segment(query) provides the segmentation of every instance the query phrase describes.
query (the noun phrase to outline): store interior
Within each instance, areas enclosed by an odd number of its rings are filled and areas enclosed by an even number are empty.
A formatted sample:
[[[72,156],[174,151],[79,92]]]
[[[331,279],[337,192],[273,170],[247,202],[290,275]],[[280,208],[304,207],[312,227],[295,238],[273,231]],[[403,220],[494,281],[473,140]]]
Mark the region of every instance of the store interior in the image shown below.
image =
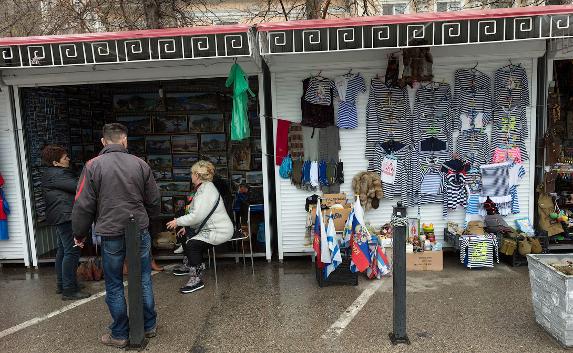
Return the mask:
[[[185,206],[191,187],[190,167],[200,159],[211,161],[216,166],[216,174],[227,182],[234,199],[241,193],[241,198],[254,207],[247,218],[243,209],[235,205],[233,213],[236,223],[244,225],[249,219],[252,239],[253,252],[265,253],[265,238],[263,204],[263,182],[260,117],[258,101],[258,82],[256,77],[249,78],[249,85],[255,96],[249,98],[248,114],[251,132],[250,138],[240,141],[230,141],[230,124],[232,108],[232,89],[225,87],[226,77],[205,79],[143,82],[23,88],[19,91],[26,146],[26,155],[31,188],[36,250],[40,261],[53,261],[56,251],[56,229],[46,224],[41,177],[44,167],[41,161],[41,150],[45,144],[59,144],[67,148],[75,172],[79,175],[86,161],[96,156],[101,149],[101,130],[105,123],[118,122],[127,126],[129,131],[128,148],[131,153],[147,161],[152,169],[161,193],[161,216],[151,222],[153,241],[153,256],[158,259],[177,257],[173,234],[166,232],[165,223],[174,217]],[[241,251],[244,244],[222,245],[217,254]],[[89,245],[84,250],[86,257],[98,249]]]

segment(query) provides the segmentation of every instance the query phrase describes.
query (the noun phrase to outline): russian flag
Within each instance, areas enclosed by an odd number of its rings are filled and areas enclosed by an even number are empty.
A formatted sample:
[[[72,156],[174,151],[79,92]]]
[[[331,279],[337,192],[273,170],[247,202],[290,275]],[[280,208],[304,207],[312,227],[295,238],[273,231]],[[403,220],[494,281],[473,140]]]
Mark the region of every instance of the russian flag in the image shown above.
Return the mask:
[[[324,265],[321,260],[321,225],[322,221],[321,216],[320,202],[316,208],[315,221],[313,231],[313,248],[315,252],[316,256],[315,260],[318,268],[323,268]]]
[[[371,260],[367,237],[368,237],[368,233],[366,229],[360,224],[359,225],[358,221],[356,217],[353,223],[353,227],[354,233],[351,239],[351,268],[353,272],[362,272],[366,270],[370,265]]]

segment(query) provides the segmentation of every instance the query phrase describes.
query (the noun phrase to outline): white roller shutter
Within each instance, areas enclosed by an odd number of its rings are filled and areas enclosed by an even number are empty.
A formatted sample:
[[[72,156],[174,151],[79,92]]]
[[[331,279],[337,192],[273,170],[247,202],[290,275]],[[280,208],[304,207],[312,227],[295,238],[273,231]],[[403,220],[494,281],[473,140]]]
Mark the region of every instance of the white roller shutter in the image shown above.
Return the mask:
[[[22,262],[29,267],[28,247],[26,237],[26,226],[22,203],[21,177],[18,166],[18,153],[16,147],[16,142],[13,123],[9,90],[7,86],[1,86],[0,99],[0,142],[0,172],[5,179],[4,190],[11,212],[8,217],[9,235],[9,240],[0,241],[0,262],[5,261],[13,261]]]
[[[321,75],[332,79],[347,72],[350,68],[364,76],[369,90],[369,81],[378,74],[383,74],[385,70],[386,60],[380,60],[377,64],[359,62],[360,55],[356,55],[356,62],[321,64],[314,63],[306,67],[297,62],[298,69],[282,64],[270,68],[273,72],[273,110],[276,118],[297,122],[301,121],[300,99],[302,92],[302,80],[321,69]],[[305,231],[306,213],[304,209],[306,197],[314,193],[299,190],[292,185],[289,180],[280,179],[277,172],[277,191],[279,246],[279,258],[283,258],[284,254],[297,254],[313,251],[311,245],[304,235]],[[526,175],[519,186],[518,191],[521,214],[505,217],[510,225],[516,217],[529,217],[533,220],[533,183],[534,157],[536,86],[536,56],[540,53],[524,51],[517,57],[512,55],[514,64],[521,63],[528,73],[531,106],[527,110],[529,137],[526,145],[532,159],[525,164]],[[366,133],[365,128],[366,105],[369,92],[359,97],[358,104],[359,128],[350,130],[340,129],[341,148],[340,158],[344,165],[345,182],[340,189],[352,196],[351,184],[353,176],[366,169],[368,164],[364,156]],[[453,77],[455,69],[473,66],[480,59],[478,69],[492,77],[496,69],[508,64],[507,58],[482,57],[477,59],[470,54],[462,58],[434,57],[433,69],[435,81],[451,83],[453,90]],[[442,204],[422,205],[420,212],[422,222],[435,224],[437,239],[443,239],[443,230],[448,220],[462,223],[466,213],[462,208],[450,213],[448,219],[442,218]],[[384,199],[379,208],[366,213],[366,221],[377,227],[389,221],[397,200]],[[418,208],[408,208],[408,217],[417,217]],[[309,62],[316,59],[309,56]],[[440,52],[446,48],[439,48]]]

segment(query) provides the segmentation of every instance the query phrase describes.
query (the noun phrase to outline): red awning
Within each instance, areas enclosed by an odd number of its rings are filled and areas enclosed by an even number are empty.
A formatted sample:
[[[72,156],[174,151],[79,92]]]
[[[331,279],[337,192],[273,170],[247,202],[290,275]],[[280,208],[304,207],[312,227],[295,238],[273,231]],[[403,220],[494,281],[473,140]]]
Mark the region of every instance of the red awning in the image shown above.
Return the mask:
[[[0,46],[28,45],[37,44],[46,44],[71,43],[114,40],[131,39],[169,37],[205,35],[212,34],[219,34],[244,33],[249,31],[252,26],[245,24],[237,25],[224,25],[202,26],[182,28],[173,28],[129,31],[75,34],[46,36],[14,37],[10,37],[0,38]]]
[[[262,32],[288,30],[297,30],[309,28],[319,28],[342,27],[365,26],[373,25],[430,22],[449,21],[476,20],[494,18],[499,18],[537,16],[561,14],[573,13],[573,5],[555,5],[551,6],[538,6],[513,8],[478,10],[467,10],[448,12],[438,12],[380,16],[317,20],[306,20],[282,22],[278,23],[265,23],[257,25],[257,31]]]

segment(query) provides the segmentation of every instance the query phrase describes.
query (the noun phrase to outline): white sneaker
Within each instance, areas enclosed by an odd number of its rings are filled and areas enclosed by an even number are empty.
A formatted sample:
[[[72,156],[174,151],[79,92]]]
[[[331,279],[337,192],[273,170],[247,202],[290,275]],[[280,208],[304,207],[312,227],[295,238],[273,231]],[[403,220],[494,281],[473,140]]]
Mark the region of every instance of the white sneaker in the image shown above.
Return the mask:
[[[182,245],[181,245],[176,249],[174,251],[175,254],[180,254],[184,252]]]

